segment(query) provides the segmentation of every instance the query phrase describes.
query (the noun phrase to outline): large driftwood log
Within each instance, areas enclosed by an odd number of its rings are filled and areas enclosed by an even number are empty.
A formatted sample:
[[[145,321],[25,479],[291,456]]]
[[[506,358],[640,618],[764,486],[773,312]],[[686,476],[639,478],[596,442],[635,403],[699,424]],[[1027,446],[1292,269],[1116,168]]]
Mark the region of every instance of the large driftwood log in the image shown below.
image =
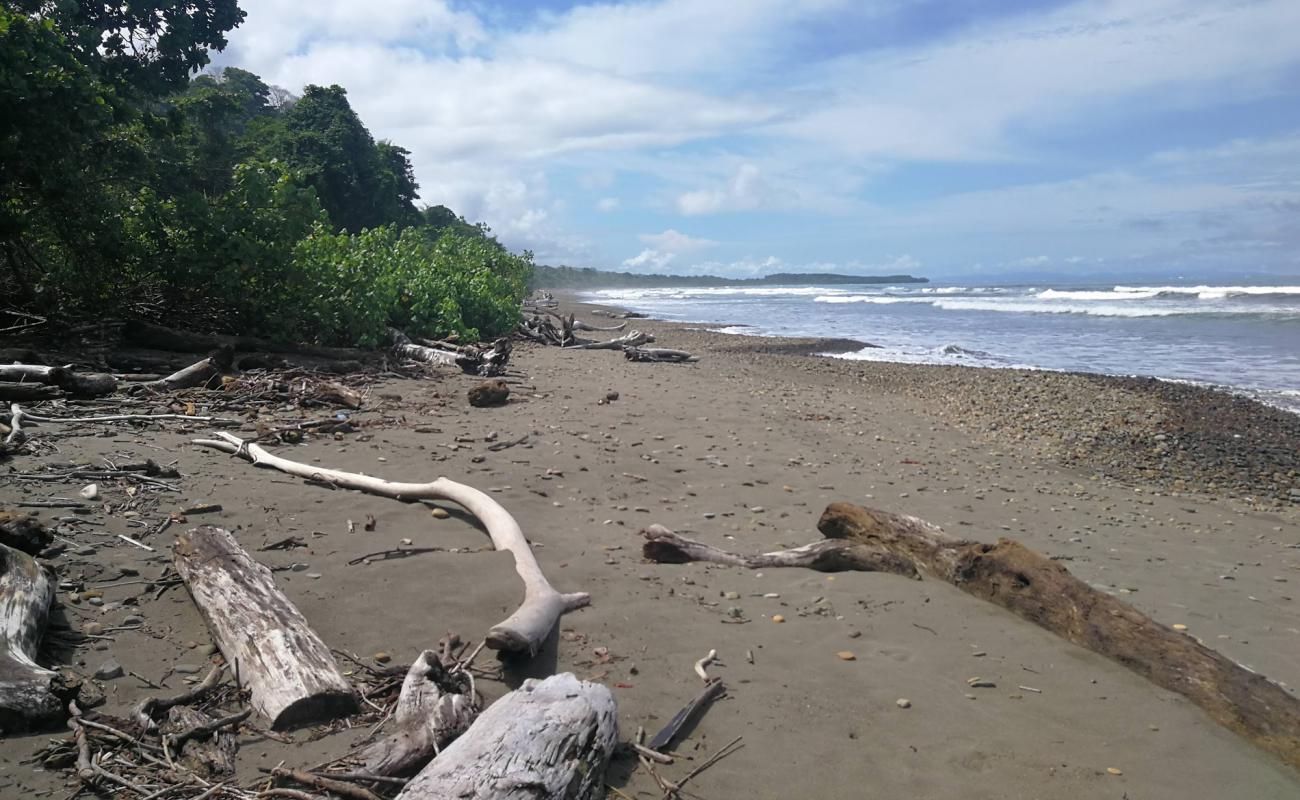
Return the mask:
[[[62,390],[57,386],[34,383],[10,382],[0,382],[0,401],[35,401],[55,399],[63,396]]]
[[[117,389],[117,381],[112,375],[100,373],[78,373],[69,366],[48,366],[24,364],[0,365],[0,381],[14,381],[34,383],[56,386],[74,397],[92,398],[111,394]]]
[[[561,594],[549,584],[518,524],[508,512],[488,495],[472,487],[443,478],[427,483],[399,483],[362,475],[312,466],[276,456],[259,446],[223,432],[216,434],[220,440],[194,439],[195,444],[214,448],[243,457],[256,465],[275,469],[306,479],[406,501],[429,500],[449,500],[462,506],[484,524],[496,550],[509,552],[513,555],[516,571],[524,583],[525,593],[523,602],[515,612],[492,628],[487,635],[487,645],[497,650],[525,652],[535,656],[563,613],[589,604],[590,596],[584,592]]]
[[[175,391],[191,388],[205,387],[233,366],[233,349],[229,347],[222,347],[206,358],[157,381],[141,384],[157,391]]]
[[[393,351],[399,356],[422,362],[440,366],[446,366],[455,365],[460,351],[429,347],[413,343],[404,333],[395,329],[389,329],[394,341]]]
[[[647,348],[631,346],[623,347],[625,358],[637,362],[654,362],[687,363],[699,362],[699,358],[686,351],[663,348]]]
[[[242,684],[250,688],[253,707],[279,729],[317,722],[355,712],[357,700],[327,647],[311,629],[302,614],[275,585],[270,570],[253,559],[226,530],[213,526],[198,526],[178,536],[174,546],[174,565],[206,622],[214,640]]]
[[[626,347],[635,347],[656,341],[654,336],[637,330],[633,330],[621,337],[603,342],[588,342],[566,345],[564,349],[581,349],[592,350],[601,349],[620,350]]]
[[[466,732],[439,755],[402,790],[396,800],[539,800],[593,800],[604,796],[604,774],[618,735],[616,701],[604,685],[580,681],[568,672],[539,681],[531,679],[490,706]]]
[[[784,567],[802,567],[824,572],[862,571],[867,572],[888,572],[916,579],[920,577],[913,563],[904,557],[853,542],[824,540],[792,549],[752,555],[734,554],[681,536],[661,525],[653,524],[641,532],[647,540],[643,547],[643,553],[646,558],[659,563],[707,562],[753,569]]]
[[[467,680],[460,682],[450,674],[433,651],[424,651],[410,668],[405,678],[393,716],[397,731],[363,749],[360,754],[365,773],[404,778],[417,773],[439,752],[470,727],[477,714],[477,707]]]
[[[57,673],[37,665],[35,659],[54,595],[55,583],[49,573],[30,555],[5,545],[0,545],[0,735],[41,727],[59,719],[63,713],[63,706],[55,692]]]
[[[1272,681],[1210,649],[1192,637],[1154,621],[1126,603],[1075,578],[1064,566],[1008,538],[991,544],[952,537],[934,525],[917,518],[835,502],[826,508],[817,526],[828,540],[902,558],[922,573],[949,583],[965,592],[998,605],[1075,644],[1112,659],[1163,688],[1186,697],[1207,712],[1211,718],[1293,766],[1300,767],[1300,700]],[[653,559],[659,550],[654,531],[650,531],[644,554]],[[691,549],[666,550],[674,557],[692,557]],[[749,557],[726,554],[743,566]],[[699,560],[730,563],[712,557]],[[771,563],[766,566],[804,565]]]

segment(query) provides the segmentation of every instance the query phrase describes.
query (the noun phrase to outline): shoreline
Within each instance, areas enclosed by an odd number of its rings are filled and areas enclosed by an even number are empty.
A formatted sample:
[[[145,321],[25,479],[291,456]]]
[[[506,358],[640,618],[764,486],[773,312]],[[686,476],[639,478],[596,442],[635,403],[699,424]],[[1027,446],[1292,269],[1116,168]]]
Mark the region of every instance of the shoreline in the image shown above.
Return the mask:
[[[265,446],[293,460],[395,480],[426,481],[442,475],[489,493],[519,521],[546,576],[559,592],[590,592],[592,605],[565,615],[541,655],[524,661],[480,657],[478,687],[490,703],[528,678],[565,671],[608,686],[617,698],[622,738],[659,729],[700,689],[694,663],[713,649],[722,661],[709,668],[729,689],[674,746],[687,757],[661,771],[676,780],[742,734],[745,747],[691,780],[692,791],[709,798],[858,797],[865,785],[883,796],[942,798],[1069,797],[1073,798],[1296,797],[1300,775],[1141,676],[941,582],[884,574],[647,563],[639,530],[656,523],[721,549],[754,554],[815,542],[818,516],[831,502],[850,502],[920,517],[963,539],[1020,541],[1165,625],[1179,625],[1225,656],[1289,687],[1300,686],[1299,508],[1222,500],[1222,492],[1168,492],[1139,472],[1130,484],[1070,458],[1059,432],[1098,424],[1088,458],[1119,453],[1117,435],[1136,432],[1144,442],[1211,400],[1078,376],[857,362],[795,354],[818,341],[734,336],[638,318],[627,325],[654,334],[661,346],[694,351],[697,363],[634,363],[617,352],[515,344],[510,403],[494,408],[472,408],[465,393],[482,380],[452,368],[430,369],[427,377],[354,376],[366,400],[343,432],[307,429]],[[113,659],[128,676],[103,681],[106,714],[125,715],[146,696],[174,694],[207,668],[209,632],[182,586],[169,590],[171,534],[204,522],[226,528],[266,567],[325,643],[366,663],[407,664],[449,630],[475,642],[519,602],[520,584],[510,555],[488,551],[483,533],[464,516],[297,480],[191,444],[208,426],[182,421],[145,427],[32,426],[29,435],[56,446],[13,458],[0,478],[0,503],[75,498],[79,483],[22,480],[27,473],[65,471],[67,463],[164,461],[179,470],[174,493],[100,480],[100,501],[59,528],[69,544],[48,559],[59,575],[58,614],[74,630],[93,622],[112,632],[80,643],[64,662],[88,676]],[[295,732],[282,741],[244,732],[235,781],[250,787],[272,766],[319,764],[348,754],[367,730],[336,728]],[[225,413],[226,393],[194,391],[195,413],[238,416],[241,437],[334,417],[336,408],[260,402]],[[73,775],[23,764],[58,731],[0,739],[0,793],[64,792]],[[606,781],[631,798],[654,800],[664,793],[633,759],[615,758]],[[159,535],[148,533],[176,510],[203,504],[220,507]],[[1206,417],[1220,427],[1234,403]],[[300,540],[291,550],[266,547],[288,537]],[[147,543],[152,553],[122,541],[118,533]],[[51,524],[66,512],[36,509]],[[94,603],[72,593],[102,590]]]
[[[940,415],[975,434],[1018,446],[1036,437],[1035,455],[1059,458],[1065,466],[1089,470],[1091,480],[1109,478],[1179,494],[1219,495],[1265,507],[1300,507],[1300,415],[1221,387],[1162,378],[1029,368],[916,363],[836,358],[830,354],[873,345],[852,339],[772,336],[715,331],[709,323],[683,322],[645,317],[627,322],[652,322],[678,333],[721,338],[706,345],[715,352],[810,357],[841,366],[831,368],[932,404],[942,389],[961,390],[948,401],[948,412]],[[589,302],[570,292],[555,292],[556,297],[569,306],[618,312],[629,310],[615,305]],[[1079,400],[1079,394],[1104,398],[1110,405],[1093,406]],[[1013,388],[1026,394],[1019,404],[1003,393]]]

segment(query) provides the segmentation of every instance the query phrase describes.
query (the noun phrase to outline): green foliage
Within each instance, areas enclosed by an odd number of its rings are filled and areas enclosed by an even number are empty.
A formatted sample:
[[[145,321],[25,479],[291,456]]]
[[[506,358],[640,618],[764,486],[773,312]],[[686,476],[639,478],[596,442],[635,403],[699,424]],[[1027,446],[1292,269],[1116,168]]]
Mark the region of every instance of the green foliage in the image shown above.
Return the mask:
[[[423,228],[385,226],[356,234],[332,233],[320,225],[296,247],[295,266],[316,288],[309,326],[322,342],[353,342],[371,346],[385,340],[390,324],[416,337],[440,337],[453,333],[469,339],[499,335],[513,329],[519,321],[519,311],[531,265],[530,255],[512,255],[493,240],[449,230],[434,238]]]
[[[416,211],[417,188],[407,149],[374,139],[351,108],[342,87],[307,87],[301,100],[236,67],[185,81],[243,16],[232,0],[144,0],[113,4],[76,0],[10,0],[0,5],[0,297],[28,308],[79,316],[148,314],[165,322],[237,331],[285,340],[374,345],[384,340],[392,323],[416,335],[492,335],[512,329],[531,269],[531,255],[512,256],[481,226],[470,225],[447,208]]]

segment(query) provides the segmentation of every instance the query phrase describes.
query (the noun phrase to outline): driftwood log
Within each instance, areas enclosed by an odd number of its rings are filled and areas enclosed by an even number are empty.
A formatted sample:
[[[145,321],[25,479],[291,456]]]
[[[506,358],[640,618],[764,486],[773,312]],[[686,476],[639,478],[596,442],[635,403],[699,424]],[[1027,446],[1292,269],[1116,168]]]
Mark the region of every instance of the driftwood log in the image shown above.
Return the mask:
[[[934,525],[917,518],[835,502],[826,508],[818,523],[819,531],[846,554],[850,548],[866,548],[881,557],[892,556],[910,563],[916,571],[951,584],[972,595],[995,604],[1071,642],[1113,660],[1162,687],[1190,699],[1216,721],[1295,767],[1300,767],[1300,700],[1277,684],[1198,642],[1195,638],[1154,621],[1130,605],[1073,577],[1065,567],[1009,538],[991,544],[952,537]],[[755,556],[724,555],[732,561],[717,558],[722,551],[677,537],[665,539],[661,528],[647,529],[646,558],[667,555],[669,561],[702,560],[748,566]],[[813,566],[791,558],[772,561],[763,566]]]
[[[63,717],[63,705],[55,693],[58,677],[56,672],[38,666],[35,659],[55,591],[55,583],[50,574],[32,556],[11,547],[0,545],[0,735],[41,727]]]
[[[616,701],[604,685],[579,680],[568,672],[539,681],[531,679],[490,706],[463,735],[444,750],[397,795],[397,800],[539,800],[593,800],[604,797],[604,774],[618,737]]]
[[[243,684],[251,689],[251,704],[276,730],[332,719],[356,711],[356,698],[327,647],[311,629],[302,614],[275,585],[270,570],[253,559],[228,531],[214,526],[198,526],[178,536],[173,549],[174,564],[221,651]]]
[[[442,366],[455,365],[459,354],[458,350],[430,347],[414,343],[402,332],[395,329],[389,329],[394,342],[393,350],[396,355],[425,363]]]
[[[468,729],[477,715],[477,706],[467,679],[450,674],[434,651],[424,651],[410,668],[404,680],[393,716],[397,728],[395,732],[367,746],[360,753],[364,773],[396,777],[408,777],[418,772],[439,752]]]
[[[227,346],[219,349],[206,358],[159,380],[141,384],[157,391],[175,391],[184,389],[205,387],[233,367],[234,350]]]
[[[63,391],[57,386],[34,383],[12,382],[0,382],[0,401],[35,401],[56,399],[63,396]]]
[[[682,363],[698,362],[699,358],[686,351],[662,348],[647,348],[632,346],[625,346],[623,350],[626,358],[631,361],[638,362],[659,362]]]
[[[516,611],[489,631],[486,638],[488,646],[498,650],[536,654],[564,612],[589,605],[590,596],[584,592],[561,594],[549,584],[517,522],[507,511],[488,495],[472,487],[443,478],[427,483],[399,483],[368,476],[312,466],[276,456],[258,445],[223,432],[215,440],[201,439],[193,443],[244,457],[255,465],[271,468],[306,479],[406,501],[448,500],[462,506],[483,523],[496,550],[513,554],[516,571],[524,583],[524,600]]]
[[[633,330],[621,337],[603,342],[588,342],[566,345],[566,349],[583,349],[590,350],[601,349],[620,350],[626,347],[635,347],[656,341],[654,336],[637,330]]]
[[[0,365],[0,381],[15,381],[56,386],[74,397],[92,398],[111,394],[117,389],[117,381],[112,375],[100,373],[79,373],[69,366],[48,366],[24,364]]]

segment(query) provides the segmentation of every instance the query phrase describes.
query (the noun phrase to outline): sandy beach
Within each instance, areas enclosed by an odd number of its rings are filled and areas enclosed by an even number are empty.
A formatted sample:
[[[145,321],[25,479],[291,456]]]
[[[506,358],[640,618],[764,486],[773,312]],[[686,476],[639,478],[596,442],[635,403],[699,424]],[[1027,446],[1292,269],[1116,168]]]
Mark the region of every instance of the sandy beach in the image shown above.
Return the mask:
[[[850,344],[738,337],[655,320],[632,320],[663,346],[691,350],[702,359],[694,364],[631,363],[617,353],[516,345],[511,367],[524,375],[504,408],[471,408],[464,394],[478,380],[447,368],[436,380],[384,380],[372,386],[353,434],[309,437],[275,450],[297,460],[399,480],[426,481],[444,475],[488,491],[517,517],[557,590],[591,592],[592,605],[563,617],[553,648],[478,685],[492,699],[529,677],[567,671],[609,685],[617,696],[622,737],[659,728],[700,689],[691,665],[714,648],[728,690],[675,749],[701,760],[739,735],[745,747],[692,780],[691,791],[702,798],[1247,798],[1267,800],[1300,797],[1300,774],[1221,727],[1197,707],[1111,662],[945,584],[888,575],[646,564],[638,531],[653,522],[728,550],[751,553],[814,542],[818,516],[829,501],[847,501],[921,517],[965,538],[1012,537],[1058,560],[1077,576],[1288,687],[1300,686],[1300,417],[1191,387],[1092,376],[851,362],[809,355]],[[157,516],[198,503],[220,504],[222,510],[189,520],[228,527],[249,550],[295,535],[309,547],[256,553],[327,644],[366,659],[382,651],[404,665],[449,630],[475,641],[518,602],[521,590],[509,555],[491,552],[485,535],[461,514],[438,520],[424,507],[311,485],[187,443],[210,429],[195,424],[47,430],[57,450],[11,459],[2,469],[26,473],[55,463],[148,458],[177,463],[182,492],[162,496]],[[66,655],[87,674],[114,658],[128,675],[105,682],[108,712],[120,712],[156,691],[129,672],[175,690],[207,661],[208,633],[183,587],[159,591],[173,531],[148,541],[151,553],[114,537],[140,534],[127,517],[94,511],[53,564],[64,584],[103,588],[102,606],[71,602],[61,589],[55,619],[76,629],[93,620],[117,630]],[[316,739],[301,731],[288,742],[248,735],[241,741],[240,780],[253,782],[260,766],[313,764],[345,753],[365,732],[344,730]],[[77,780],[22,763],[57,732],[0,740],[0,796],[67,797]],[[630,798],[659,798],[662,793],[633,759],[615,759],[608,781]],[[0,502],[74,496],[79,485],[34,484],[0,473]],[[358,557],[402,546],[450,549],[360,562]],[[105,499],[121,499],[126,488],[105,481]],[[680,778],[692,765],[681,760],[662,773]],[[584,318],[592,307],[565,301]]]

